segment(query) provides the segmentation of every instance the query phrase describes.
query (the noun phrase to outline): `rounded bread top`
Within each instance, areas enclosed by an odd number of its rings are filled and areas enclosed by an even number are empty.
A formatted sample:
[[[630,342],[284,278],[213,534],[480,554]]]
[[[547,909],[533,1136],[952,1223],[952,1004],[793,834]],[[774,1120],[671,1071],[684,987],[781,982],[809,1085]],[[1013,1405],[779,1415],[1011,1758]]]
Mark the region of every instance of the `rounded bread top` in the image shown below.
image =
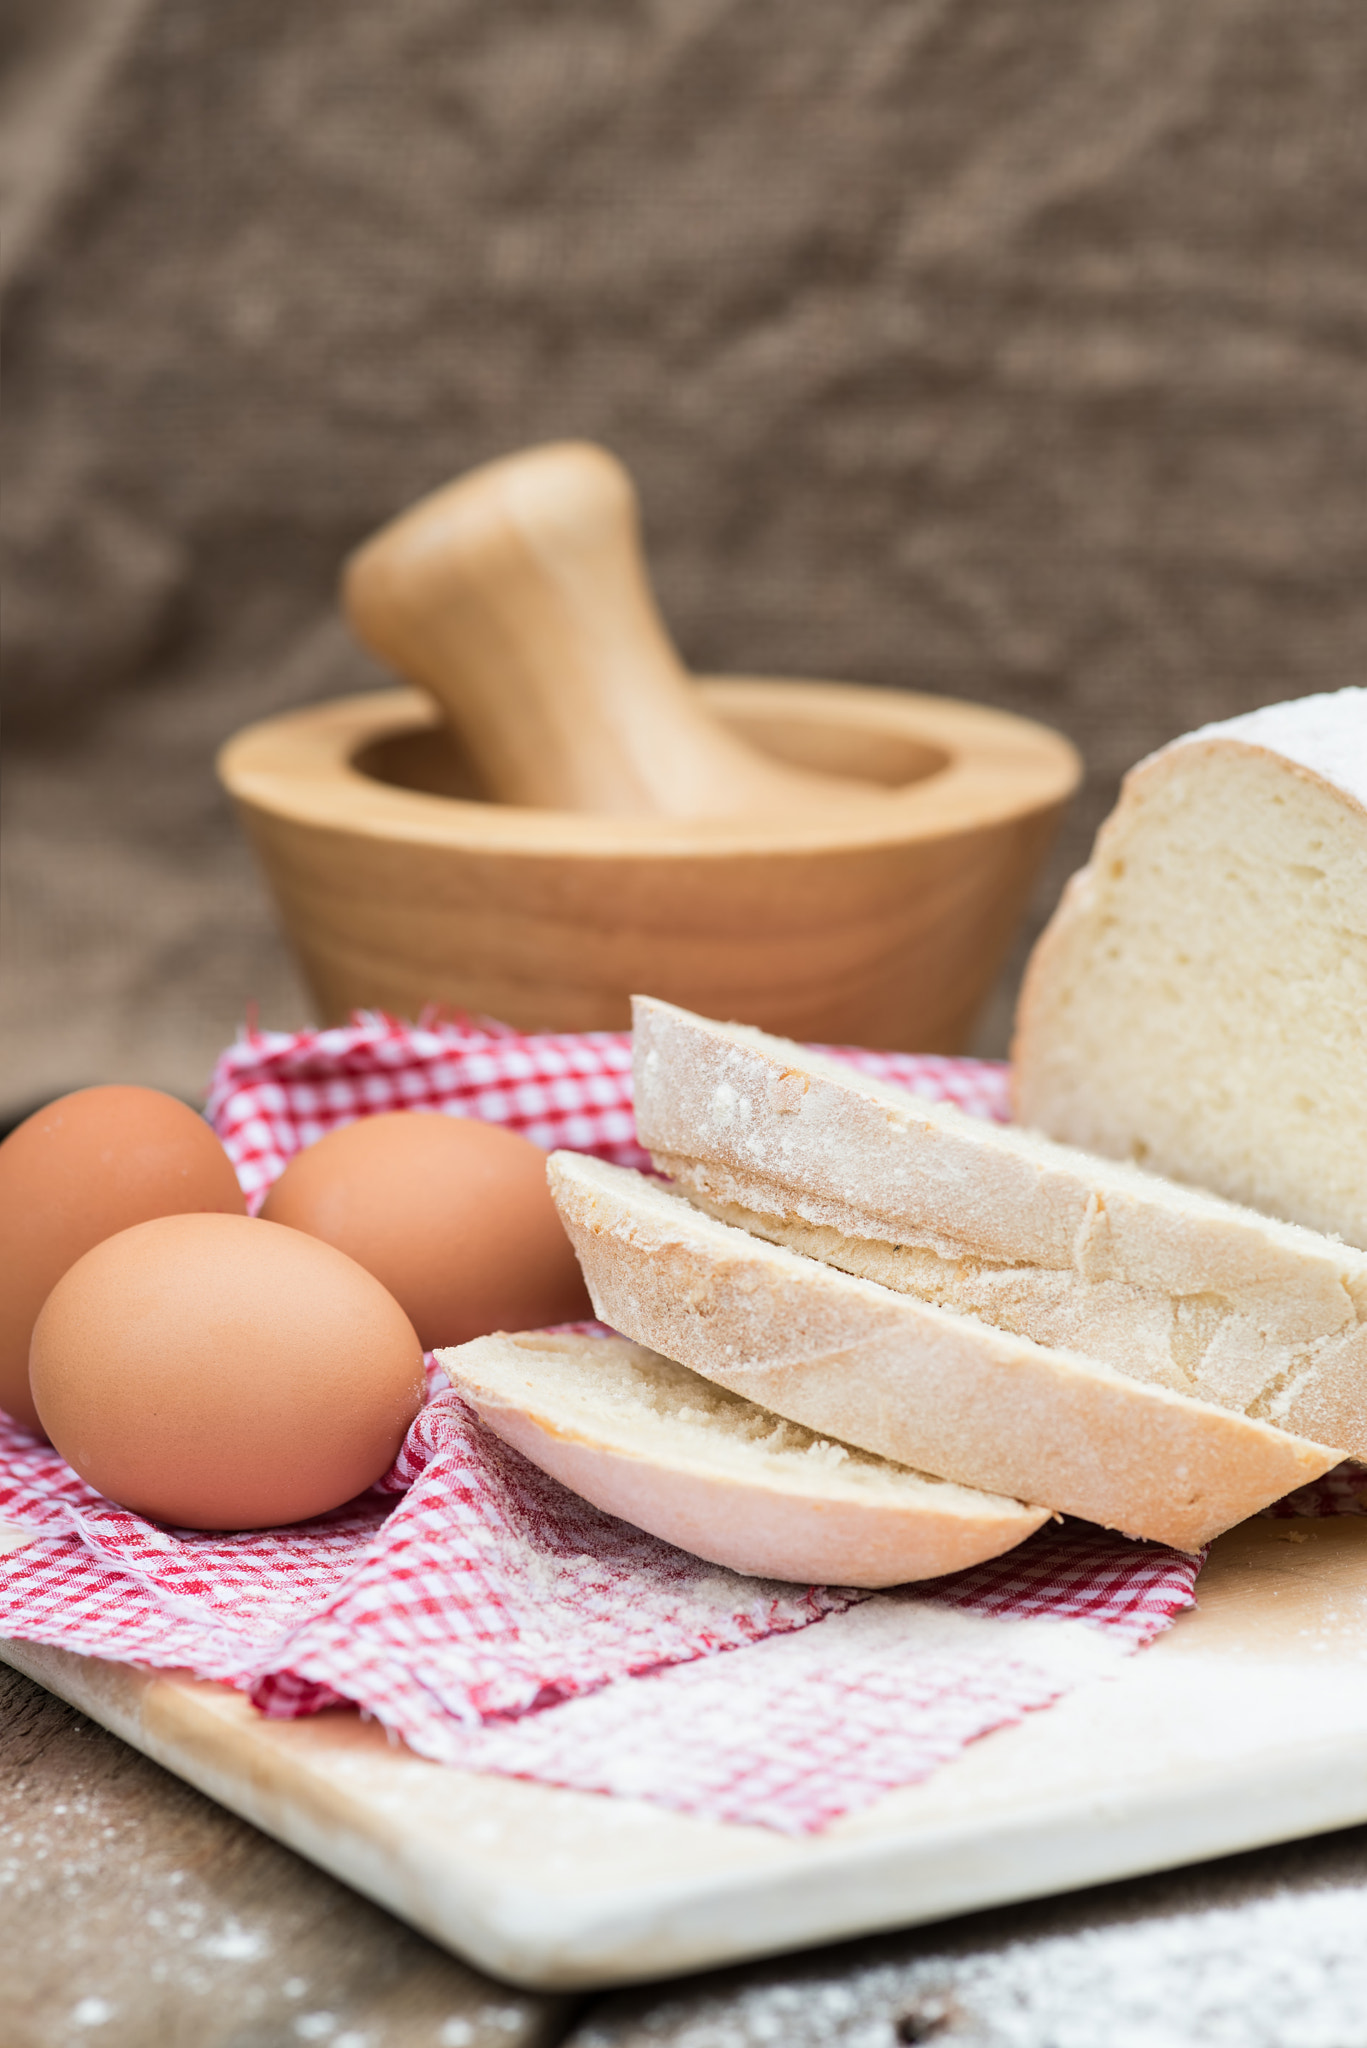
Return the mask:
[[[1214,740],[1235,740],[1279,755],[1331,783],[1367,809],[1367,687],[1351,686],[1337,691],[1288,700],[1220,721],[1208,723],[1171,742],[1138,764],[1141,769],[1179,747]]]

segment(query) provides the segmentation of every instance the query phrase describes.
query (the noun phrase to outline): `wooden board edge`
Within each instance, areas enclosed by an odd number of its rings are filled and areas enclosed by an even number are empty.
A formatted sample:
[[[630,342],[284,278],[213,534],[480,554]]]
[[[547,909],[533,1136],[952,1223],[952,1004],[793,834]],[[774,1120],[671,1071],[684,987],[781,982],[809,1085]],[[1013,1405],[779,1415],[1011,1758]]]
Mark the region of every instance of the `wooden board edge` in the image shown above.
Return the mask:
[[[795,1843],[793,1864],[642,1887],[625,1878],[619,1893],[569,1899],[493,1879],[478,1863],[438,1865],[427,1846],[378,1839],[375,1814],[274,1746],[264,1721],[246,1772],[236,1743],[229,1768],[225,1724],[198,1694],[201,1683],[111,1664],[40,1645],[0,1640],[0,1657],[212,1797],[477,1967],[524,1989],[579,1992],[682,1974],[1135,1876],[1367,1821],[1367,1731],[1278,1758],[1243,1759],[1218,1776],[1205,1769],[1180,1772],[1158,1797],[1150,1785],[1017,1811],[1003,1824],[951,1823],[878,1837]]]

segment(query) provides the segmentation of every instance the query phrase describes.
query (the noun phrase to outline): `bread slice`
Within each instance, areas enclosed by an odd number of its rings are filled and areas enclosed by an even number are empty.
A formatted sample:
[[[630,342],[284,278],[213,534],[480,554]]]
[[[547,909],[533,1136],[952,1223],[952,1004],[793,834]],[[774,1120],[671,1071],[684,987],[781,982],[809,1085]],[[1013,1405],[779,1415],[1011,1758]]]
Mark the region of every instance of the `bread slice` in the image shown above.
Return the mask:
[[[1118,806],[1100,830],[1090,863],[1073,877],[1032,958],[1022,991],[1014,1049],[1017,1116],[1054,1137],[1212,1189],[1260,1210],[1367,1247],[1367,689],[1352,688],[1278,705],[1201,729],[1146,759],[1127,775]]]
[[[551,1189],[582,1266],[597,1313],[616,1328],[778,1415],[906,1465],[1191,1550],[1336,1463],[1337,1453],[1254,1420],[1133,1380],[1075,1354],[1045,1347],[833,1269],[710,1218],[647,1176],[560,1151],[548,1162]]]
[[[628,1340],[539,1333],[485,1337],[438,1354],[443,1367],[492,1430],[541,1468],[595,1505],[705,1559],[747,1575],[809,1583],[875,1588],[936,1576],[1001,1555],[1049,1518],[1046,1510],[939,1480],[812,1433]]]
[[[1354,1456],[1367,1457],[1367,1255],[1314,1233],[1014,1127],[997,1126],[860,1074],[846,1064],[745,1027],[716,1024],[651,998],[635,1000],[635,1101],[638,1130],[656,1165],[711,1214],[857,1275],[1050,1346],[1082,1352],[1132,1377],[1266,1420]]]

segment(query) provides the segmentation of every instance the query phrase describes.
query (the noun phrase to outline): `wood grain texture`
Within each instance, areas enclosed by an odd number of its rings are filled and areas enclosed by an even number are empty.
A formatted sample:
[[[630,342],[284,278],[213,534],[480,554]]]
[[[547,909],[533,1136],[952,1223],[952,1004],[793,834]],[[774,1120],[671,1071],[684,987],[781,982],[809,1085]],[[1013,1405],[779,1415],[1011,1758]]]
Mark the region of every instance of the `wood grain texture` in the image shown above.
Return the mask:
[[[0,2032],[6,2048],[63,2048],[80,2041],[118,2048],[263,2048],[310,2040],[356,2048],[549,2048],[569,2017],[564,2001],[496,1985],[159,1767],[19,1673],[0,1666]]]
[[[412,690],[345,699],[249,727],[222,750],[219,772],[236,801],[325,1021],[363,1005],[414,1015],[434,1001],[536,1030],[626,1029],[631,993],[645,990],[710,1014],[759,1024],[795,1037],[950,1052],[960,1047],[1009,943],[1079,766],[1070,744],[1041,726],[982,708],[837,684],[714,679],[700,689],[713,714],[783,763],[863,777],[876,787],[865,809],[770,819],[613,818],[488,803],[424,695]]]

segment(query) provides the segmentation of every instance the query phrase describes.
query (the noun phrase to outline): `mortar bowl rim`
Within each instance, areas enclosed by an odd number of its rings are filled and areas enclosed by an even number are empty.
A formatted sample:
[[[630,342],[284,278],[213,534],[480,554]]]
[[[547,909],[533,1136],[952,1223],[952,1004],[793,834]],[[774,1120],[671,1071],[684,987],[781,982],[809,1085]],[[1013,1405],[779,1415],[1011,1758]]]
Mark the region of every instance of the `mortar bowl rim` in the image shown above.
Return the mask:
[[[525,808],[404,788],[364,772],[357,759],[384,740],[442,727],[440,710],[423,691],[405,685],[330,699],[255,721],[229,738],[217,754],[218,777],[237,804],[294,826],[480,856],[715,860],[762,855],[860,852],[987,831],[1062,805],[1081,779],[1081,759],[1070,741],[1044,724],[992,707],[916,692],[816,679],[713,676],[697,680],[714,713],[755,735],[758,727],[785,719],[880,734],[942,755],[944,762],[901,787],[871,784],[869,805],[788,819],[632,817]]]

